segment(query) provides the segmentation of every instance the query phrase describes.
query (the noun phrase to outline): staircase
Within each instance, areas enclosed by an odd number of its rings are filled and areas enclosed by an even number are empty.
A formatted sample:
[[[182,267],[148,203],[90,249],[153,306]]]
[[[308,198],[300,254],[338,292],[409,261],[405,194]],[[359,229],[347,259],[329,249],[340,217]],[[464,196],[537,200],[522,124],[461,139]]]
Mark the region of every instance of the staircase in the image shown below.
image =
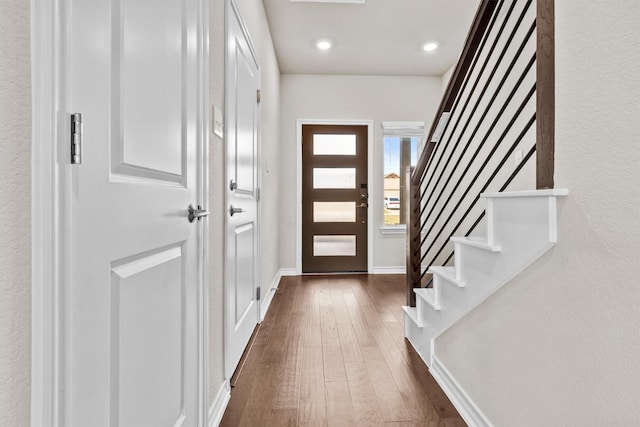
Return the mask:
[[[557,198],[569,194],[566,189],[486,193],[480,196],[486,200],[487,237],[451,237],[454,247],[454,266],[430,267],[429,272],[433,274],[433,288],[415,288],[416,307],[405,306],[405,335],[428,366],[433,367],[434,339],[458,321],[550,248],[557,242],[556,208]]]

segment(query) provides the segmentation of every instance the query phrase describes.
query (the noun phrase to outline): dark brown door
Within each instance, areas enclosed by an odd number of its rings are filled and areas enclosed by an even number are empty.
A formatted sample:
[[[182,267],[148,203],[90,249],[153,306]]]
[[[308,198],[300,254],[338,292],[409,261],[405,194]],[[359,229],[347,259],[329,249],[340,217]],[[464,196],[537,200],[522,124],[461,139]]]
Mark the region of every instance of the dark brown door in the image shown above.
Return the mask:
[[[367,272],[367,221],[368,199],[367,164],[367,126],[319,125],[303,125],[302,132],[302,273],[345,272]]]

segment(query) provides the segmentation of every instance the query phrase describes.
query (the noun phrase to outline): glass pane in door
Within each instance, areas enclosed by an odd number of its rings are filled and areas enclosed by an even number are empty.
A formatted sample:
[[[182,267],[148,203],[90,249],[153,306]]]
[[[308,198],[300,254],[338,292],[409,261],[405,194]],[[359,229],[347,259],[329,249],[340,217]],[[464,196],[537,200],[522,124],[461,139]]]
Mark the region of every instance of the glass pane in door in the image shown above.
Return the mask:
[[[356,168],[313,168],[313,189],[356,189]]]
[[[316,222],[356,222],[356,202],[314,202],[313,211],[313,221]]]
[[[313,238],[313,256],[356,256],[356,235],[315,235]]]
[[[356,155],[356,135],[342,134],[313,134],[313,155]]]

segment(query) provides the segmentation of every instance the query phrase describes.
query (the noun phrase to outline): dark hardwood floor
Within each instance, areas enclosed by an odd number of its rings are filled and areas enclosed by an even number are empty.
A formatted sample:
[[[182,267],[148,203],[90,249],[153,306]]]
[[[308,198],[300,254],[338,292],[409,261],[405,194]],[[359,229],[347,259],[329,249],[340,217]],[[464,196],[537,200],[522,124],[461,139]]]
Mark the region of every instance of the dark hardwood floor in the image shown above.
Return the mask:
[[[319,276],[283,277],[266,317],[255,333],[241,366],[232,381],[231,399],[222,421],[221,426],[425,426],[451,427],[466,425],[430,374],[420,358],[403,336],[404,275],[345,275],[341,276]]]

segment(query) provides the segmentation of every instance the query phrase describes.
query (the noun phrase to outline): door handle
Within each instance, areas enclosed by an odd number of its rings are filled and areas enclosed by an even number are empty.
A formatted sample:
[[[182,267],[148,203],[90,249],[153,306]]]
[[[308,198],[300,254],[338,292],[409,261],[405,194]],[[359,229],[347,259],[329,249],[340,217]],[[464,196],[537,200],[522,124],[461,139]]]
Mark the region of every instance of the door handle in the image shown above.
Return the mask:
[[[245,211],[241,208],[234,208],[232,204],[229,209],[229,213],[231,217],[232,216],[237,213],[242,213]]]
[[[363,202],[357,207],[362,208],[368,208],[368,203],[365,203]]]
[[[194,222],[195,219],[201,220],[199,219],[210,215],[210,212],[203,209],[202,210],[200,205],[199,204],[197,208],[194,208],[193,204],[188,205],[188,219],[190,223]]]

